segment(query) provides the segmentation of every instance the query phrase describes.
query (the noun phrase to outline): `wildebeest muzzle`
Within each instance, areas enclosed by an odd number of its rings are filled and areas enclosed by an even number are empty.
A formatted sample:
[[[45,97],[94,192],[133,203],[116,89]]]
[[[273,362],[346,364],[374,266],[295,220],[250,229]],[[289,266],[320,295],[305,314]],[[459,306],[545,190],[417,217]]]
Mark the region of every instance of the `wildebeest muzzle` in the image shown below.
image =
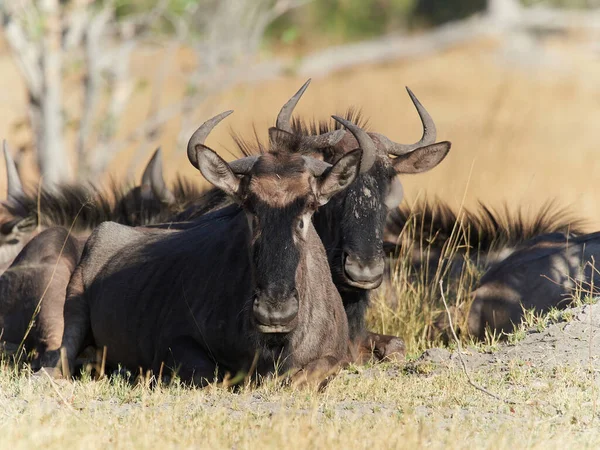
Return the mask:
[[[280,287],[276,287],[270,289],[258,290],[255,295],[253,303],[253,315],[255,323],[259,331],[263,333],[287,333],[293,330],[297,323],[297,318],[299,306],[298,293],[296,289],[287,289]]]
[[[377,257],[367,260],[363,260],[355,255],[344,252],[343,257],[344,273],[347,279],[348,284],[354,287],[365,289],[373,289],[378,287],[382,283],[385,266],[383,257]]]

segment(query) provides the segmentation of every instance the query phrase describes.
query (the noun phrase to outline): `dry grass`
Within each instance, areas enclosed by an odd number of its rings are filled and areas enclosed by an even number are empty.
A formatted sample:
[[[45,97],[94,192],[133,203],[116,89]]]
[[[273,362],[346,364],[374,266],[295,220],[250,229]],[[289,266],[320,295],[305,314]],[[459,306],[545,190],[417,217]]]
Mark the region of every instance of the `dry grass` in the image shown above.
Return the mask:
[[[45,448],[157,448],[401,448],[463,448],[467,445],[478,448],[595,448],[600,444],[596,413],[593,407],[596,395],[593,377],[583,370],[572,368],[551,372],[543,372],[516,362],[506,372],[498,370],[478,373],[473,376],[477,382],[491,387],[501,395],[515,399],[524,404],[512,407],[472,389],[461,372],[451,369],[429,373],[422,369],[415,373],[392,367],[359,368],[345,371],[336,378],[322,395],[284,389],[273,383],[235,393],[218,387],[201,390],[190,390],[175,386],[152,389],[139,385],[132,388],[119,378],[97,381],[84,380],[51,387],[46,380],[34,380],[5,368],[0,371],[0,428],[3,448],[29,448],[43,444]]]
[[[451,306],[453,320],[461,329],[467,316],[460,311],[468,311],[473,300],[470,294],[474,289],[481,275],[482,268],[476,265],[475,251],[467,245],[470,230],[462,225],[460,214],[457,224],[441,250],[440,260],[463,262],[462,266],[454,266],[450,264],[438,265],[436,270],[431,271],[427,264],[415,265],[415,256],[426,261],[435,251],[435,247],[428,243],[434,241],[435,230],[431,230],[431,224],[425,223],[417,216],[410,217],[400,236],[396,254],[390,257],[390,274],[382,286],[372,296],[368,318],[371,329],[377,332],[399,336],[404,339],[409,356],[418,355],[428,348],[440,343],[435,325],[440,317],[445,318],[445,311],[440,290],[440,280],[444,285],[444,292]]]

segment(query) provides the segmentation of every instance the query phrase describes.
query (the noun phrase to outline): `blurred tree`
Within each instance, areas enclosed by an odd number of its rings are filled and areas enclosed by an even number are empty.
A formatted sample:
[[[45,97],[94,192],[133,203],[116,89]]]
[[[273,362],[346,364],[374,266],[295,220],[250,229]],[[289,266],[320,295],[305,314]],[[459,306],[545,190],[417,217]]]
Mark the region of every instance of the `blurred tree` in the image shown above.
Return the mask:
[[[95,176],[104,171],[111,158],[126,144],[137,141],[143,143],[158,136],[164,123],[176,115],[183,114],[184,119],[207,95],[234,82],[241,73],[236,68],[246,66],[257,51],[263,34],[271,22],[291,8],[304,4],[307,0],[0,0],[0,16],[5,37],[24,79],[29,99],[29,115],[40,171],[46,183],[72,181],[74,174],[64,140],[65,124],[64,116],[63,81],[67,68],[81,65],[84,75],[81,79],[84,100],[78,113],[77,164],[79,177]],[[155,46],[158,40],[166,49],[164,58],[171,58],[180,46],[190,46],[197,51],[199,64],[189,79],[190,88],[184,98],[165,108],[158,106],[169,61],[158,61],[154,64],[156,80],[146,121],[122,141],[115,140],[121,116],[137,82],[129,71],[130,58],[136,48],[151,40]],[[108,98],[108,108],[100,108],[98,104],[106,91]],[[69,85],[70,90],[80,87]]]
[[[415,19],[420,23],[424,23],[430,25],[438,25],[447,22],[464,18],[481,11],[485,10],[487,5],[487,0],[455,0],[451,1],[445,0],[417,0],[416,5],[412,13]]]
[[[311,3],[304,8],[296,10],[285,15],[275,22],[269,31],[270,37],[283,42],[289,42],[290,35],[294,40],[316,35],[327,35],[330,41],[344,41],[376,36],[405,26],[410,18],[411,13],[417,0],[320,0]]]

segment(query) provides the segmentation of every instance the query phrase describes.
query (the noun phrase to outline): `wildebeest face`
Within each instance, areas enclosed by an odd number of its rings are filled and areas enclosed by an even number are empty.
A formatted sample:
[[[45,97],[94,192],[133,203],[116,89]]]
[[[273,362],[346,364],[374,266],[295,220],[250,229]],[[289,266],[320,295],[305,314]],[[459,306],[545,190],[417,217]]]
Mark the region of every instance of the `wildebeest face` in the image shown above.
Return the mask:
[[[338,266],[340,270],[334,270],[335,275],[343,278],[344,284],[350,287],[362,289],[373,289],[381,284],[385,268],[383,246],[383,236],[386,218],[389,208],[397,207],[403,199],[403,189],[398,175],[423,172],[435,167],[448,153],[450,146],[449,142],[442,142],[417,149],[407,155],[391,159],[386,155],[378,155],[370,169],[366,172],[360,174],[352,185],[339,196],[337,207],[343,210],[342,221],[340,225],[341,233],[337,238],[336,251],[334,265]],[[333,202],[328,207],[333,208]]]
[[[189,159],[212,184],[221,189],[238,202],[246,214],[250,236],[250,255],[255,289],[252,307],[252,322],[261,333],[288,333],[296,327],[301,298],[296,287],[302,275],[300,262],[311,237],[315,238],[317,234],[311,234],[311,217],[318,207],[327,203],[330,198],[350,185],[358,173],[362,150],[358,150],[347,154],[333,166],[297,153],[275,151],[258,156],[246,157],[228,164],[214,152],[202,144],[194,143],[195,155]]]
[[[367,133],[359,127],[345,119],[333,115],[335,120],[345,126],[350,132],[340,140],[335,149],[337,155],[343,155],[349,150],[358,146],[364,151],[360,174],[349,188],[338,195],[316,220],[324,221],[319,228],[330,234],[326,238],[330,263],[336,284],[351,289],[373,289],[379,286],[383,279],[384,268],[383,235],[388,208],[398,206],[402,200],[403,190],[397,175],[408,173],[417,173],[429,170],[441,162],[449,151],[450,143],[446,142],[422,146],[402,155],[393,158],[389,156],[385,137],[374,133]]]
[[[334,275],[342,285],[363,289],[372,289],[378,287],[382,281],[384,270],[383,233],[387,211],[387,204],[401,201],[402,187],[393,170],[389,165],[377,160],[370,171],[359,175],[352,185],[333,199],[331,203],[323,208],[332,209],[328,213],[335,219],[335,211],[342,211],[339,225],[335,227],[340,230],[335,240],[335,249],[330,250]]]

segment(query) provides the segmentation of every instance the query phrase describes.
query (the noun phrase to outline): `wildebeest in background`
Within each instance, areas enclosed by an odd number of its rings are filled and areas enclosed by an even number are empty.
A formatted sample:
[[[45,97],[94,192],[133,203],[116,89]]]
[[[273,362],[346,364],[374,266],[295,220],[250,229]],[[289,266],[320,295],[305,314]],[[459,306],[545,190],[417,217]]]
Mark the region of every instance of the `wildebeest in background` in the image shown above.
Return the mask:
[[[341,295],[348,318],[351,339],[362,347],[363,353],[372,351],[380,358],[404,356],[404,344],[399,338],[374,334],[366,330],[365,315],[369,302],[370,291],[381,284],[384,274],[384,261],[383,240],[385,220],[388,208],[397,206],[402,201],[403,189],[397,174],[421,173],[431,169],[441,162],[449,152],[451,144],[447,141],[436,143],[436,128],[431,117],[412,92],[407,89],[411,99],[417,110],[424,129],[422,138],[416,143],[407,145],[397,143],[378,133],[364,131],[356,124],[361,120],[350,110],[345,119],[336,116],[333,127],[326,123],[307,125],[298,120],[290,122],[294,108],[309,84],[309,79],[279,112],[276,127],[297,136],[319,137],[319,133],[334,133],[344,127],[348,129],[339,140],[321,148],[305,146],[297,151],[333,163],[358,146],[363,149],[360,174],[350,187],[336,196],[326,205],[318,210],[314,217],[315,227],[325,246],[334,281]]]
[[[586,222],[565,208],[560,208],[552,201],[546,202],[532,217],[528,217],[520,210],[512,213],[506,205],[500,212],[480,203],[476,209],[463,208],[460,212],[455,211],[446,203],[438,199],[432,201],[426,199],[416,202],[413,206],[405,204],[391,210],[387,217],[384,241],[385,254],[397,254],[397,249],[401,254],[404,249],[410,252],[411,269],[420,281],[435,280],[436,274],[440,276],[448,274],[451,279],[457,279],[462,274],[467,262],[481,272],[504,259],[521,248],[529,246],[531,239],[551,233],[567,233],[572,236],[582,234]],[[392,257],[391,266],[397,261]]]
[[[41,354],[48,348],[55,348],[61,344],[63,329],[63,308],[70,275],[78,262],[86,239],[94,228],[104,221],[111,220],[132,225],[150,224],[166,220],[187,207],[190,201],[198,199],[198,191],[189,184],[180,180],[175,186],[174,192],[167,190],[163,179],[160,149],[155,152],[144,172],[141,185],[127,191],[116,189],[110,193],[104,193],[94,188],[80,185],[72,186],[60,186],[54,189],[42,190],[39,200],[24,193],[15,167],[5,146],[5,154],[8,177],[8,197],[6,208],[13,215],[2,226],[4,240],[0,250],[7,261],[19,249],[18,255],[7,270],[0,276],[0,340],[13,345],[25,344],[23,349]],[[35,358],[31,361],[34,368],[38,362]]]
[[[479,287],[473,292],[474,300],[468,313],[467,324],[469,334],[476,338],[484,339],[487,326],[493,333],[512,332],[514,326],[520,324],[525,310],[533,309],[541,314],[552,308],[564,308],[570,305],[575,297],[579,295],[597,296],[600,292],[600,232],[579,236],[572,236],[562,233],[556,233],[540,236],[531,240],[520,249],[489,269],[481,279]]]
[[[190,199],[198,199],[198,189],[184,180],[179,180],[175,183],[173,191],[168,190],[163,179],[160,148],[155,153],[144,171],[141,185],[133,188],[114,185],[106,192],[92,185],[79,184],[42,187],[38,190],[30,193],[25,192],[5,141],[4,150],[7,172],[7,201],[2,203],[3,212],[0,224],[0,273],[7,268],[26,243],[41,230],[53,226],[59,226],[71,229],[73,235],[87,235],[95,227],[106,220],[135,226],[163,222],[189,206]]]
[[[188,157],[207,179],[233,199],[235,204],[198,218],[194,226],[178,231],[127,227],[112,223],[103,224],[89,237],[82,259],[70,282],[65,307],[65,327],[63,345],[71,363],[89,334],[96,346],[107,346],[108,365],[120,364],[135,370],[139,367],[160,373],[162,363],[178,372],[183,380],[200,384],[225,374],[251,370],[257,353],[256,369],[259,374],[303,368],[300,377],[326,376],[348,358],[348,326],[341,299],[332,280],[325,251],[310,219],[315,210],[351,184],[358,174],[362,151],[347,152],[334,166],[300,154],[295,150],[304,143],[302,137],[271,129],[271,147],[266,154],[243,158],[228,164],[203,144],[210,130],[231,112],[226,112],[204,123],[189,140]],[[45,367],[56,367],[59,352],[57,348],[43,359]]]

